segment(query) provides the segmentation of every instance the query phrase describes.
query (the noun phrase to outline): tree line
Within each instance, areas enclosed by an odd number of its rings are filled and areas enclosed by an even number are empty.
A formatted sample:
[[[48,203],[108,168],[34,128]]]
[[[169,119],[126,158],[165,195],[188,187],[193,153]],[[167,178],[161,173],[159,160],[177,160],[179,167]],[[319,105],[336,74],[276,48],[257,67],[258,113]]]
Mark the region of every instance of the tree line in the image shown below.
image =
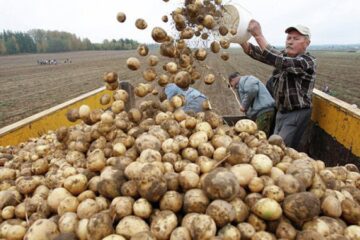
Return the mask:
[[[129,39],[109,40],[105,40],[101,43],[93,43],[87,38],[82,39],[71,33],[60,31],[49,31],[38,29],[34,29],[27,32],[14,32],[7,30],[0,33],[0,55],[6,55],[24,53],[39,53],[62,52],[70,51],[93,50],[127,50],[136,49],[139,44],[137,41]]]

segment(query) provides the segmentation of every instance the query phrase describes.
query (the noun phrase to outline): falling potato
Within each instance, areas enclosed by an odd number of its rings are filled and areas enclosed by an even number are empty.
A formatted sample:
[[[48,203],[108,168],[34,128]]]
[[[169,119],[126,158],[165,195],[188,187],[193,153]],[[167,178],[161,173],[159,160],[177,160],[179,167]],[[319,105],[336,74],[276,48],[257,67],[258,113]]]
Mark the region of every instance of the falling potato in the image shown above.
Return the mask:
[[[220,45],[217,41],[213,41],[210,46],[211,51],[214,53],[218,53],[220,50]]]
[[[129,69],[134,71],[138,69],[140,66],[141,65],[139,60],[138,59],[134,57],[130,57],[129,59],[128,57],[126,64],[127,62],[127,66]]]
[[[162,21],[166,23],[168,22],[168,16],[164,15],[163,17],[162,15]]]
[[[166,65],[166,71],[168,71],[168,72],[173,74],[177,72],[178,68],[176,63],[174,62],[168,62]]]
[[[213,74],[207,74],[204,79],[205,84],[209,85],[213,84],[213,83],[215,80],[215,75]]]
[[[117,16],[116,17],[118,21],[122,23],[123,22],[126,20],[126,16],[125,13],[121,12],[117,13]]]
[[[145,20],[140,18],[136,20],[135,25],[137,28],[142,30],[147,28],[147,24]]]
[[[220,35],[224,36],[228,34],[229,31],[228,30],[226,27],[227,26],[221,26],[220,25],[219,30]]]
[[[155,55],[150,55],[147,60],[149,66],[156,66],[158,64],[159,60],[159,58]]]
[[[223,52],[221,55],[221,59],[225,61],[227,61],[229,58],[229,54],[227,52]]]
[[[165,74],[161,74],[159,77],[158,81],[158,85],[162,87],[166,86],[169,82],[169,77]]]
[[[201,37],[203,40],[207,40],[209,36],[209,34],[207,33],[203,33],[202,32]]]
[[[108,83],[112,83],[118,80],[118,76],[116,72],[108,72],[104,74],[103,80]]]
[[[228,49],[230,46],[230,42],[226,40],[222,39],[220,41],[220,46],[224,49]]]
[[[150,68],[146,69],[143,73],[143,78],[147,81],[152,81],[156,79],[157,75],[157,74],[154,68]]]
[[[151,34],[153,39],[154,39],[155,42],[161,43],[165,42],[167,38],[167,34],[165,30],[159,27],[154,27]]]
[[[149,51],[148,47],[144,44],[140,44],[137,49],[138,54],[141,56],[145,56],[147,55]]]
[[[202,61],[206,59],[207,55],[207,52],[204,48],[200,48],[196,50],[195,53],[195,58],[200,61]]]
[[[213,29],[215,25],[215,21],[213,16],[211,15],[207,15],[204,17],[203,24],[204,26],[209,29]]]

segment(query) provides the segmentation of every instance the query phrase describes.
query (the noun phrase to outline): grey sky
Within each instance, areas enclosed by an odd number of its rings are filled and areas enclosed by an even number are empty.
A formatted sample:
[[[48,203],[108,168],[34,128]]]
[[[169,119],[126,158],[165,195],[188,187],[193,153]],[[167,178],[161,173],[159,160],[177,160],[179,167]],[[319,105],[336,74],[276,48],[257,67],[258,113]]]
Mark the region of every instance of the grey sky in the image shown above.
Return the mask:
[[[92,42],[100,42],[104,39],[110,39],[129,38],[148,43],[153,42],[150,35],[152,27],[159,26],[169,29],[169,24],[162,23],[161,18],[164,14],[168,15],[181,0],[171,0],[167,3],[160,0],[60,0],[0,0],[0,30],[25,31],[35,28],[47,30],[59,30],[73,33],[82,38],[88,37]],[[263,33],[270,43],[277,45],[283,45],[285,38],[284,29],[290,25],[299,23],[308,26],[312,33],[312,44],[337,44],[360,43],[360,0],[354,0],[231,0],[223,0],[223,2],[234,2],[239,3],[249,10],[252,14],[262,25]],[[137,18],[144,18],[148,23],[149,27],[145,30],[139,30],[135,28],[134,23]],[[127,16],[126,23],[117,22],[116,15],[120,11],[125,12]]]

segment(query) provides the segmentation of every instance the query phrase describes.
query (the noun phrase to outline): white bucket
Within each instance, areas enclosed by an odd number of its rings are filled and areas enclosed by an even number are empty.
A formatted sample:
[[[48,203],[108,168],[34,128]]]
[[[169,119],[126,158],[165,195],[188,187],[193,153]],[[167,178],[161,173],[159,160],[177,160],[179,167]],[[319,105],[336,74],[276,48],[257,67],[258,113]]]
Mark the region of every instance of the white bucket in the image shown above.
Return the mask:
[[[229,33],[225,36],[225,39],[233,43],[242,43],[248,41],[251,37],[251,35],[247,30],[250,22],[253,18],[251,13],[243,7],[241,5],[234,3],[230,3],[232,4],[228,4],[224,5],[223,16],[221,23],[221,24],[225,26],[229,29]],[[232,29],[237,29],[237,32],[235,36],[230,33],[231,28]]]

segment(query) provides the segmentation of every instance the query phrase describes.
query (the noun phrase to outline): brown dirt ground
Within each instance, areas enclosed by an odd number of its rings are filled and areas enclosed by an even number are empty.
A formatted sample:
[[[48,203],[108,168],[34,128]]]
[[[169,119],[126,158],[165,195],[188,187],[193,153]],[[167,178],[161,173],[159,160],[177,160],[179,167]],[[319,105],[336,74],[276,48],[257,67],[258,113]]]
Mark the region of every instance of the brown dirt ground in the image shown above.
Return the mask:
[[[135,85],[140,82],[144,82],[141,75],[141,71],[129,71],[126,66],[126,59],[131,56],[137,56],[136,51],[86,51],[84,52],[74,52],[50,54],[37,54],[0,57],[0,128],[7,125],[71,99],[89,91],[103,86],[102,77],[105,71],[117,71],[121,80],[128,80]],[[238,105],[225,80],[230,72],[238,71],[242,74],[253,74],[265,82],[271,73],[272,67],[258,62],[243,54],[240,49],[231,49],[230,54],[230,59],[225,62],[217,55],[211,53],[205,61],[200,63],[198,67],[202,73],[212,72],[217,76],[217,80],[212,86],[207,86],[201,81],[197,81],[193,86],[208,96],[215,111],[222,115],[236,115],[240,114]],[[312,52],[317,57],[319,65],[316,85],[319,89],[326,84],[330,87],[331,93],[335,96],[350,103],[360,105],[360,93],[358,85],[360,78],[360,53],[332,52]],[[37,65],[37,59],[58,59],[59,65]],[[162,65],[168,60],[163,58],[157,68],[158,72],[162,71]],[[146,58],[141,57],[143,64],[141,70],[146,68]],[[66,58],[72,59],[71,65],[63,63]]]

